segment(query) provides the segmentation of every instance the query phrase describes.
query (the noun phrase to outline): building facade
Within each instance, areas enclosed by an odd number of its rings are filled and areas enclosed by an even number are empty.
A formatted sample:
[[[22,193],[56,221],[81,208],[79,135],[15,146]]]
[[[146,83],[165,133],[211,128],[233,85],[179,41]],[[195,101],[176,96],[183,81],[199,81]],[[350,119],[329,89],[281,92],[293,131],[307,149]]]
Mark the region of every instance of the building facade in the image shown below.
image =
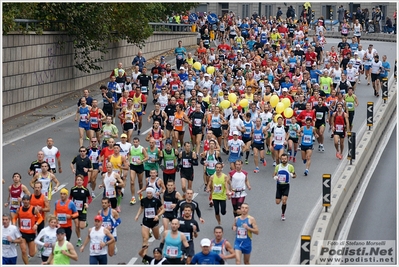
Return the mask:
[[[296,12],[298,19],[303,7],[304,2],[273,2],[203,2],[193,11],[200,12],[214,13],[220,15],[231,11],[242,18],[245,17],[250,17],[255,11],[261,16],[265,16],[268,18],[271,16],[276,16],[277,8],[280,7],[283,13],[284,18],[288,7],[288,6],[292,5]],[[315,13],[315,17],[318,18],[322,16],[326,19],[330,19],[330,11],[332,11],[332,19],[336,20],[338,17],[337,11],[341,3],[345,9],[352,13],[356,11],[359,6],[361,9],[368,8],[371,14],[372,8],[378,6],[380,7],[385,19],[386,16],[392,18],[394,12],[397,8],[397,2],[369,2],[365,3],[361,2],[323,2],[310,2],[311,8]]]

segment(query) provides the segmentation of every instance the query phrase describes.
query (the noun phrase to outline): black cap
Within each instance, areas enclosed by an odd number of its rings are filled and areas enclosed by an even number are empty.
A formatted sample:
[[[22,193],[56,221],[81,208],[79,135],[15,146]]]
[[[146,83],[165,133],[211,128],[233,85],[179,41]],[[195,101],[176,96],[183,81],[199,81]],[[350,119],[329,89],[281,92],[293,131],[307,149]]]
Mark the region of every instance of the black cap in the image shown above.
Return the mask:
[[[31,199],[30,195],[26,195],[26,193],[22,198],[22,200],[30,200]]]
[[[153,253],[157,252],[156,251],[162,254],[162,249],[159,247],[157,247],[153,249]]]
[[[56,230],[56,234],[65,234],[66,232],[64,228],[59,228]]]

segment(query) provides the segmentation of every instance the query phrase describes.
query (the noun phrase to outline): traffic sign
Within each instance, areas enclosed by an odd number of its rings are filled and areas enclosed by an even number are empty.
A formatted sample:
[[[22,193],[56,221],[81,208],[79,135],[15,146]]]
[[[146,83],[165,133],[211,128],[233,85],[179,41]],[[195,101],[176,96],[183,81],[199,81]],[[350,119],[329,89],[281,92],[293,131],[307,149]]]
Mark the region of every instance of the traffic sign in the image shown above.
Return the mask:
[[[210,24],[214,24],[217,23],[218,19],[217,15],[214,13],[210,13],[207,17],[207,19]]]
[[[395,60],[394,71],[394,78],[396,81],[397,77],[397,60]]]
[[[329,207],[331,206],[331,174],[323,174],[322,177],[322,186],[323,202],[323,206],[326,207],[326,212],[328,208]]]
[[[310,259],[310,250],[311,236],[309,235],[301,235],[301,239],[300,258],[300,265],[309,265]]]
[[[373,104],[375,103],[371,102],[367,102],[367,125],[369,128],[370,131],[371,129],[371,128],[373,125]]]
[[[194,23],[195,22],[198,20],[198,17],[196,13],[191,13],[189,16],[189,21]]]
[[[388,99],[388,78],[386,77],[384,78],[382,78],[382,98],[384,101],[385,104]]]
[[[355,158],[356,150],[356,133],[354,132],[349,132],[348,135],[348,154],[347,159],[350,160],[350,165],[352,165],[352,160],[356,159]]]

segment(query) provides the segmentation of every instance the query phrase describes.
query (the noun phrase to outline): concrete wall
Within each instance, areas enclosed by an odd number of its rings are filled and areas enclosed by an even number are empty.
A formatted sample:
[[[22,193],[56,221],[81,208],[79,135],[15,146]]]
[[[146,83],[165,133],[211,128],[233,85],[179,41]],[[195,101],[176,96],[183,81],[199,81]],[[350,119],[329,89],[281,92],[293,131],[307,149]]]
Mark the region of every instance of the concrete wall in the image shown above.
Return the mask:
[[[109,53],[105,55],[105,61],[100,63],[103,69],[89,74],[81,72],[73,66],[73,50],[70,38],[65,35],[45,33],[43,35],[29,34],[25,35],[17,34],[11,34],[3,36],[3,120],[40,106],[72,92],[93,85],[92,90],[99,89],[98,82],[108,77],[119,61],[126,68],[131,67],[131,63],[139,48],[125,41],[109,44]],[[161,54],[176,47],[178,40],[183,40],[183,46],[195,45],[197,41],[197,33],[180,33],[156,32],[146,40],[146,46],[142,49],[144,57],[148,59]],[[67,42],[61,47],[58,43],[59,39]]]

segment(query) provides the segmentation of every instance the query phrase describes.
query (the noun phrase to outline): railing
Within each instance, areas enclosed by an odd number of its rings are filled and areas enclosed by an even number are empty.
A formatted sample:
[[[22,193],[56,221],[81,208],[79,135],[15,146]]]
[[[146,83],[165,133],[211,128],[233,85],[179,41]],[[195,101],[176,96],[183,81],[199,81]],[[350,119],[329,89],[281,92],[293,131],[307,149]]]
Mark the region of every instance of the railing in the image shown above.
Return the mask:
[[[182,32],[192,32],[192,28],[193,24],[186,24],[168,23],[157,23],[151,22],[148,24],[152,27],[153,31],[163,31]]]

